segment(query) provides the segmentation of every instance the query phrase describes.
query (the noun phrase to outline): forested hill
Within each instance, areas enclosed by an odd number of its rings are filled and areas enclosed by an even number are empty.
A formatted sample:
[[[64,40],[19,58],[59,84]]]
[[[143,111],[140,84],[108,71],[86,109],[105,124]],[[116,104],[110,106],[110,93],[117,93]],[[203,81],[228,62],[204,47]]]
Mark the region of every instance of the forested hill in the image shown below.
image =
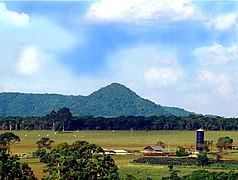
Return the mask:
[[[96,91],[88,96],[70,96],[54,94],[37,94],[15,93],[0,93],[0,116],[4,117],[9,116],[41,116],[49,113],[53,110],[57,110],[63,107],[68,107],[71,111],[73,115],[82,115],[105,116],[120,116],[124,115],[145,116],[158,115],[156,116],[165,115],[173,115],[186,116],[192,113],[179,108],[168,107],[164,107],[156,104],[151,101],[142,98],[128,88],[123,85],[117,83],[113,83]]]

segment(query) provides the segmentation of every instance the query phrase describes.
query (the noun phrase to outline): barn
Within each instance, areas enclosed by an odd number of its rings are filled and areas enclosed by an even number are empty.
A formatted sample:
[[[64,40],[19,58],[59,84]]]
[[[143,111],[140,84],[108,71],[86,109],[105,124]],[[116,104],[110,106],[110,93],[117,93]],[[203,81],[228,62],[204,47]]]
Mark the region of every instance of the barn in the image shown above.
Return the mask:
[[[151,146],[149,145],[145,147],[144,150],[144,151],[157,152],[163,152],[164,150],[165,149],[161,146]]]

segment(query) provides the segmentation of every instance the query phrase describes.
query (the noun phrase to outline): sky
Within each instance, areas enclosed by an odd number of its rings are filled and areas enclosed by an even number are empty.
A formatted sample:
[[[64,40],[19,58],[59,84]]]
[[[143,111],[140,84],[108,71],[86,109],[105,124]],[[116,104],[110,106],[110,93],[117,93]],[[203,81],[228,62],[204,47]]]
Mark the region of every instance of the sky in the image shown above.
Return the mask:
[[[97,90],[114,82],[120,83],[128,87],[142,97],[164,106],[179,107],[197,113],[218,115],[228,117],[238,117],[238,5],[238,1],[226,0],[221,1],[209,0],[114,0],[76,1],[0,1],[0,92],[49,93],[55,93],[69,95],[88,95]]]

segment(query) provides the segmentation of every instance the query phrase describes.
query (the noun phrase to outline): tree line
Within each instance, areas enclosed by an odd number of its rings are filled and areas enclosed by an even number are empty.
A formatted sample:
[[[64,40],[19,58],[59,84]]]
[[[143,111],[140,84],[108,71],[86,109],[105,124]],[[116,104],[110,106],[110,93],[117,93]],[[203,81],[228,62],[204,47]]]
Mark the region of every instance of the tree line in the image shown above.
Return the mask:
[[[57,112],[53,110],[52,112],[44,116],[34,117],[35,116],[21,117],[10,117],[0,118],[0,129],[3,130],[53,130],[57,131],[74,130],[137,130],[195,130],[201,128],[205,130],[238,130],[238,118],[228,118],[216,116],[191,115],[187,116],[151,116],[147,117],[143,116],[131,116],[109,117],[80,116],[73,116],[68,108],[60,108]]]

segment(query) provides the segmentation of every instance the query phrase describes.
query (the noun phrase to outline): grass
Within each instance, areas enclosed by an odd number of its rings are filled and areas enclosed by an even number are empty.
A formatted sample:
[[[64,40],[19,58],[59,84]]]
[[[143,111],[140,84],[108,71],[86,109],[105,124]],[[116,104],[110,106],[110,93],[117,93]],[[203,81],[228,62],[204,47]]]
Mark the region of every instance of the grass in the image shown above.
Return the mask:
[[[125,149],[142,150],[144,146],[151,145],[155,145],[157,141],[163,141],[166,145],[168,149],[169,146],[171,151],[174,151],[178,145],[188,147],[195,146],[196,131],[78,131],[68,132],[56,134],[52,131],[13,131],[21,138],[21,142],[14,145],[13,148],[13,152],[26,153],[30,153],[36,149],[36,141],[42,137],[48,137],[55,141],[55,145],[64,142],[72,143],[77,140],[85,140],[91,143],[94,143],[101,146],[101,147],[109,149],[113,148],[118,149]],[[238,137],[236,131],[205,131],[205,140],[213,141],[215,145],[219,137],[229,136],[234,139],[234,144],[238,142]]]
[[[104,148],[109,149],[143,150],[144,147],[148,145],[155,145],[157,141],[163,141],[168,149],[175,151],[176,147],[180,145],[180,146],[191,147],[191,146],[195,147],[196,131],[116,131],[79,131],[67,132],[56,134],[52,131],[12,131],[21,138],[21,142],[17,143],[12,146],[12,152],[17,154],[26,153],[30,154],[37,149],[36,145],[36,141],[43,137],[48,137],[56,142],[54,144],[65,142],[70,144],[78,140],[85,140],[90,143],[94,143]],[[122,178],[126,178],[127,174],[131,174],[142,179],[147,176],[153,179],[158,179],[158,177],[167,176],[169,175],[168,169],[166,166],[150,165],[143,165],[133,164],[130,162],[139,156],[114,156],[115,161],[119,168],[119,172]],[[219,137],[230,136],[234,141],[234,146],[238,141],[237,131],[205,131],[205,140],[214,141],[214,151],[215,149],[215,145]],[[37,160],[28,159],[22,161],[28,162],[34,171],[38,178],[41,178],[43,176],[42,171],[44,164],[42,164]],[[190,173],[199,167],[174,167],[180,170],[179,175],[185,175]],[[222,158],[227,159],[238,159],[238,151],[231,151],[235,153],[230,153]],[[212,169],[215,170],[221,170],[219,169]]]

